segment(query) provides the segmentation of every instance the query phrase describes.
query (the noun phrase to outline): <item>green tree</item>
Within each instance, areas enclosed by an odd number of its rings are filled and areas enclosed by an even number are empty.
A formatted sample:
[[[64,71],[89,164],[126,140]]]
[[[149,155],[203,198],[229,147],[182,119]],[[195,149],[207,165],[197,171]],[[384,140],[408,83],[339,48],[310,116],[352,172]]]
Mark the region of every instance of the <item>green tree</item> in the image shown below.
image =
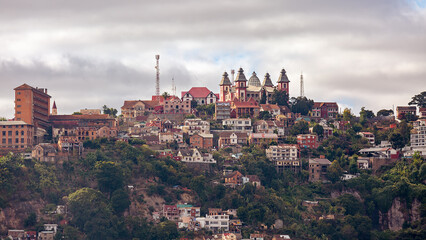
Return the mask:
[[[426,91],[424,91],[412,97],[412,100],[407,104],[412,105],[416,105],[420,108],[425,108],[426,106]]]
[[[354,116],[349,108],[345,108],[343,112],[343,120],[345,121],[349,121],[353,120],[355,116]]]
[[[130,200],[129,196],[127,192],[121,189],[117,189],[119,190],[114,191],[111,197],[111,205],[114,211],[118,214],[120,214],[124,212],[130,205]]]
[[[35,212],[31,212],[25,220],[24,222],[24,226],[27,227],[35,226],[37,223],[37,216]]]
[[[271,99],[272,97],[272,104],[276,104],[280,106],[289,106],[289,99],[288,95],[286,91],[279,91],[275,89],[273,93]]]
[[[308,122],[302,120],[293,125],[293,126],[290,130],[290,134],[294,136],[300,134],[305,134],[309,133],[309,126]]]
[[[265,89],[263,89],[261,93],[261,98],[259,103],[262,104],[266,104],[267,100],[267,94]]]
[[[84,115],[80,112],[73,112],[72,116],[73,115]],[[105,106],[106,106],[106,105],[105,104]]]
[[[319,139],[321,140],[323,138],[324,134],[324,129],[321,125],[317,124],[313,127],[313,128],[312,132],[317,134]]]
[[[402,149],[405,145],[404,139],[402,135],[400,133],[396,132],[397,133],[393,132],[395,133],[391,133],[389,137],[389,140],[392,145],[393,148],[399,150],[397,149]]]
[[[259,117],[259,119],[268,120],[272,118],[272,116],[269,111],[262,111],[260,112],[259,113],[258,119]]]
[[[117,111],[118,113],[117,109],[107,107],[105,104],[102,108],[103,108],[103,113],[106,114],[107,114],[113,117],[117,117]]]
[[[89,188],[82,188],[73,193],[69,195],[68,202],[69,209],[72,215],[72,221],[80,230],[84,230],[86,223],[92,220],[96,217],[100,216],[104,216],[111,220],[112,212],[107,201],[100,191]]]
[[[77,240],[81,239],[81,233],[75,228],[71,226],[68,225],[64,227],[63,232],[63,239],[70,240]]]
[[[198,104],[199,103],[195,100],[191,100],[191,107],[192,109],[197,108]]]
[[[394,114],[394,111],[392,109],[386,110],[388,109],[381,109],[383,110],[379,110],[377,113],[378,118],[380,116],[389,116]]]
[[[291,111],[295,113],[299,113],[306,116],[311,111],[314,104],[314,101],[305,97],[300,97],[300,96],[296,98],[293,97],[291,100]]]
[[[338,161],[336,160],[335,159],[329,167],[328,166],[326,177],[327,175],[328,180],[329,180],[334,183],[340,180],[341,175],[342,177],[343,171],[343,170],[340,165]]]
[[[170,96],[171,95],[167,92],[164,92],[162,95],[162,97],[165,99],[163,100],[167,100]]]
[[[363,205],[362,204],[357,198],[350,194],[344,194],[338,198],[338,203],[346,210],[345,213],[345,214],[350,215],[354,215],[358,213],[363,209]]]
[[[95,174],[98,184],[99,189],[103,192],[109,193],[110,197],[112,193],[112,192],[123,187],[124,185],[124,176],[122,170],[118,165],[117,163],[110,161],[102,161],[96,163],[95,168],[96,171]]]

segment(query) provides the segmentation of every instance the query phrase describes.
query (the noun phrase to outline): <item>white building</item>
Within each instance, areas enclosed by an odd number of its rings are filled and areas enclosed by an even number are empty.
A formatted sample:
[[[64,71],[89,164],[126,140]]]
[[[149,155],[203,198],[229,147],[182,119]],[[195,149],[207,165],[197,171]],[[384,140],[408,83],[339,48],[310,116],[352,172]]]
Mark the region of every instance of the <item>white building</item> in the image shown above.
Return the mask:
[[[369,132],[359,132],[358,134],[363,137],[367,139],[370,144],[374,146],[375,144],[375,137],[373,133]]]
[[[226,119],[222,121],[223,126],[231,130],[235,131],[252,132],[252,126],[251,119],[249,118],[229,118],[231,119]]]
[[[201,228],[205,228],[211,230],[215,232],[228,232],[229,230],[229,215],[224,214],[222,215],[207,215],[204,217],[200,217],[196,219],[199,223]]]
[[[184,125],[183,127],[182,125],[182,130],[184,133],[188,133],[190,136],[195,134],[196,133],[209,134],[210,132],[210,123],[202,120],[198,118],[196,119],[189,119],[185,120]]]
[[[193,163],[207,163],[211,164],[216,163],[216,160],[213,159],[212,154],[207,153],[205,154],[201,154],[198,150],[197,148],[194,148],[190,150],[180,150],[177,155],[179,157],[180,157],[182,162]]]
[[[299,159],[297,157],[298,149],[297,145],[293,144],[283,144],[281,145],[275,146],[273,145],[266,149],[266,155],[271,161],[284,160],[292,160],[294,161]]]

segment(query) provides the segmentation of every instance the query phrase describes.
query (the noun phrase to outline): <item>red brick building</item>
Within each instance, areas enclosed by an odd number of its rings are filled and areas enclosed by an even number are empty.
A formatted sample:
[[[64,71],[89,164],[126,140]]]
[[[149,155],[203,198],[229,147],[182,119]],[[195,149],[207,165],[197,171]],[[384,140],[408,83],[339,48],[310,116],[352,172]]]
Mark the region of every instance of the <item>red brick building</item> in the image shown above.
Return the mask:
[[[312,107],[311,117],[315,119],[333,119],[337,117],[338,113],[338,106],[336,102],[315,102],[313,108]]]
[[[314,149],[318,148],[318,139],[317,135],[311,134],[299,134],[297,137],[297,142],[299,149],[306,149],[306,148],[310,149]]]
[[[31,125],[23,121],[0,121],[0,132],[1,136],[0,147],[0,152],[19,151],[24,151],[25,149],[32,148],[33,144],[34,134],[34,127]]]
[[[213,147],[213,134],[206,134],[198,133],[200,134],[195,134],[190,137],[190,145],[193,147],[205,149],[208,149]]]
[[[243,175],[239,171],[235,171],[225,176],[225,184],[228,185],[234,186],[238,185],[242,185],[243,181]]]
[[[50,98],[52,97],[47,94],[47,89],[42,89],[32,87],[26,84],[23,84],[15,89],[15,121],[22,121],[35,127],[46,128],[50,126],[49,122],[50,108]]]
[[[256,117],[259,115],[260,107],[256,101],[252,98],[251,98],[246,101],[242,101],[238,99],[234,99],[231,103],[231,117],[237,118],[252,117],[250,118]]]

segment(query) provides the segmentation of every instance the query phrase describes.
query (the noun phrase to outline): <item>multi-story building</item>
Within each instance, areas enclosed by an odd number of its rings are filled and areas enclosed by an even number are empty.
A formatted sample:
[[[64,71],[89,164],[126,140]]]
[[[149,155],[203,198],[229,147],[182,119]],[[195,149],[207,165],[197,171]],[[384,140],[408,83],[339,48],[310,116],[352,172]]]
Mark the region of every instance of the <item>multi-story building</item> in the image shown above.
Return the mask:
[[[175,140],[174,137],[174,133],[172,132],[161,132],[157,135],[159,135],[159,141],[161,144],[170,143],[174,141]]]
[[[291,170],[295,172],[299,171],[301,166],[300,161],[298,158],[298,146],[294,144],[283,144],[282,145],[274,146],[269,146],[268,150],[267,148],[266,150],[266,155],[274,164],[276,168],[277,172],[283,173],[285,169],[286,170]]]
[[[154,112],[155,108],[155,107],[160,105],[158,101],[152,100],[135,100],[131,101],[124,101],[124,105],[121,108],[121,113],[123,116],[123,120],[126,122],[134,122],[138,116],[142,116],[147,112]]]
[[[417,112],[417,107],[415,106],[397,106],[396,111],[396,115],[398,119],[402,119],[406,116],[404,115],[411,114],[412,116],[416,116]]]
[[[425,150],[426,146],[426,119],[422,119],[413,123],[413,129],[411,133],[410,142],[411,142],[411,146],[413,149],[424,148]]]
[[[190,102],[194,99],[197,103],[197,105],[205,105],[209,104],[216,103],[219,97],[218,94],[215,94],[207,88],[205,87],[193,87],[188,91],[186,91],[182,92],[182,100],[185,101],[189,100]]]
[[[244,132],[228,132],[222,131],[221,133],[220,131],[218,142],[218,147],[221,148],[228,146],[239,145],[246,145],[248,141],[248,134]]]
[[[315,159],[309,159],[309,181],[313,182],[316,181],[321,181],[326,180],[326,176],[328,168],[331,164],[331,163],[328,159],[322,158],[317,158]]]
[[[176,205],[179,213],[180,218],[187,217],[200,217],[200,207],[195,207],[191,205],[187,204],[178,204]]]
[[[359,132],[358,134],[363,137],[366,138],[371,145],[375,145],[375,137],[373,133],[369,132]]]
[[[168,114],[190,114],[191,112],[191,101],[189,100],[182,100],[176,96],[173,96],[159,103],[162,105],[163,109],[163,113]]]
[[[34,126],[23,121],[0,121],[0,129],[1,135],[0,150],[1,152],[16,151],[24,151],[25,149],[32,148],[33,144],[34,136]]]
[[[163,205],[163,209],[162,213],[163,217],[167,218],[169,220],[174,221],[178,221],[180,216],[179,213],[179,211],[176,205]]]
[[[271,161],[275,161],[283,159],[283,160],[287,160],[294,161],[298,160],[298,146],[295,144],[282,144],[280,145],[273,145],[266,149],[266,155]]]
[[[229,119],[231,116],[231,102],[229,101],[227,102],[216,102],[215,107],[215,120],[220,120]]]
[[[47,89],[37,88],[32,87],[26,84],[23,84],[15,89],[15,120],[22,121],[35,127],[46,128],[50,126],[49,122],[50,108],[50,98],[52,97],[47,94]]]
[[[193,147],[204,149],[209,149],[213,147],[213,134],[208,134],[198,133],[200,134],[195,134],[190,137],[190,145]]]
[[[74,151],[79,155],[81,155],[84,149],[82,140],[78,140],[78,138],[74,137],[61,136],[58,140],[58,150],[62,152],[69,152],[73,153]]]
[[[285,134],[284,123],[281,121],[263,120],[259,120],[254,123],[254,128],[255,132],[260,133],[276,133],[280,136],[284,136]]]
[[[314,105],[311,112],[311,117],[315,119],[334,119],[337,117],[338,113],[338,106],[336,102],[314,102]]]
[[[230,173],[226,175],[225,175],[224,179],[225,181],[225,185],[227,185],[233,187],[238,186],[243,184],[243,174],[238,171],[234,171]]]
[[[259,115],[260,107],[258,103],[252,98],[247,99],[249,100],[243,101],[236,98],[231,103],[231,117],[240,118],[249,117],[251,118],[256,117]]]
[[[317,135],[311,134],[300,134],[298,135],[297,136],[297,142],[299,149],[314,149],[318,148],[318,139]]]
[[[227,129],[234,131],[243,132],[252,132],[252,128],[251,119],[249,118],[229,118],[231,119],[226,119],[222,121],[223,126]]]
[[[196,119],[189,119],[185,120],[184,125],[182,128],[182,130],[183,132],[188,134],[189,135],[193,135],[197,133],[200,134],[209,134],[210,132],[210,123],[202,120],[198,118]]]
[[[228,232],[229,230],[229,215],[223,214],[221,215],[207,215],[204,217],[195,218],[197,222],[199,222],[201,228],[205,228],[210,230],[214,232]]]

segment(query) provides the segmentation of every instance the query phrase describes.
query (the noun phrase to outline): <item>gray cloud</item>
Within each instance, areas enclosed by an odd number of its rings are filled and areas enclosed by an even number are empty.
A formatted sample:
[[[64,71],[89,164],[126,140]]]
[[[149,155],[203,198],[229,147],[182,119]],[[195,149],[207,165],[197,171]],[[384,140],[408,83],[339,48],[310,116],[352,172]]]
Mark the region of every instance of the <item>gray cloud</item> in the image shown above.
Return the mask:
[[[398,104],[406,104],[413,95],[425,89],[426,59],[426,11],[409,1],[388,0],[368,1],[312,0],[292,1],[272,0],[268,1],[254,0],[243,1],[221,0],[208,2],[191,0],[179,1],[114,1],[110,0],[74,1],[23,1],[0,1],[0,98],[0,116],[13,117],[13,88],[25,82],[33,86],[46,87],[56,101],[60,111],[67,113],[86,107],[99,107],[105,104],[119,108],[126,99],[150,98],[155,89],[154,54],[161,54],[160,66],[162,91],[170,91],[173,76],[177,85],[178,94],[192,86],[206,86],[216,92],[223,71],[243,67],[248,75],[255,70],[261,77],[268,71],[275,82],[282,67],[286,68],[291,81],[291,96],[297,96],[299,91],[298,83],[301,70],[305,75],[305,94],[317,100],[336,101],[357,111],[363,106],[376,110]]]

